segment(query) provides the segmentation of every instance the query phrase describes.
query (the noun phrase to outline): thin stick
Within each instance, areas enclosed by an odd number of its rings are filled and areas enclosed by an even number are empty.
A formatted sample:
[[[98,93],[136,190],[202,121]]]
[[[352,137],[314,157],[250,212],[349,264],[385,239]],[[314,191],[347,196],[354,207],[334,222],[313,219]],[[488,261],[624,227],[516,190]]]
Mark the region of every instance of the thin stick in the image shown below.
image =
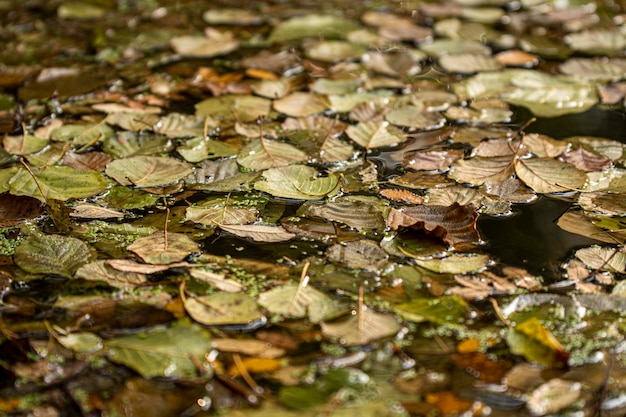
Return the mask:
[[[34,174],[32,170],[30,168],[26,163],[24,159],[25,158],[20,158],[20,162],[25,168],[29,173],[33,179],[42,196],[46,203],[47,205],[48,201],[48,200],[37,178]]]
[[[163,196],[163,201],[165,205],[166,209],[166,214],[164,224],[164,251],[168,251],[168,224],[169,220],[170,210],[167,204],[167,200]]]

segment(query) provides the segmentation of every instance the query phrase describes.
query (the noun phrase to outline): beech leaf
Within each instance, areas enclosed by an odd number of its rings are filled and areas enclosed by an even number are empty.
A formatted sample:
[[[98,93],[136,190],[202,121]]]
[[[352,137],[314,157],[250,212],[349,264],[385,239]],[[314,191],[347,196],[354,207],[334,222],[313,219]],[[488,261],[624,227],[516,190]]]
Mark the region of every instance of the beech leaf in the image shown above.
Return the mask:
[[[274,196],[279,197],[303,200],[318,200],[336,193],[339,191],[339,179],[332,173],[324,177],[319,176],[315,168],[303,165],[291,165],[286,167],[272,168],[263,172],[263,180],[255,182],[255,189],[266,192]]]
[[[297,236],[296,235],[286,231],[285,229],[279,226],[255,225],[228,225],[220,224],[219,227],[223,230],[233,234],[241,238],[248,238],[258,242],[262,242],[271,243],[287,241]]]
[[[580,189],[585,183],[587,178],[584,173],[570,164],[547,158],[530,158],[528,159],[517,159],[515,163],[515,171],[519,178],[531,188],[538,193],[547,193],[571,191]]]
[[[357,125],[348,127],[346,130],[346,134],[357,143],[366,149],[397,145],[405,141],[406,138],[402,131],[385,121],[372,121],[370,122],[362,122]]]
[[[325,322],[321,323],[321,329],[324,336],[329,337],[338,338],[340,343],[348,346],[357,345],[364,345],[374,341],[395,335],[401,328],[396,318],[392,315],[388,314],[378,313],[368,309],[362,311],[344,320],[330,323]]]
[[[294,146],[287,143],[261,138],[253,141],[242,149],[237,156],[237,162],[246,168],[256,170],[262,170],[270,168],[285,166],[294,163],[306,161],[308,155]]]
[[[246,294],[240,292],[236,293],[220,292],[208,296],[192,297],[184,299],[184,306],[188,314],[196,321],[202,324],[209,325],[248,325],[253,326],[257,323],[260,324],[264,323],[266,319],[258,309],[255,299]]]
[[[346,311],[346,307],[339,303],[320,291],[310,286],[302,286],[294,284],[289,284],[274,288],[259,295],[258,303],[267,309],[271,314],[278,314],[292,318],[301,318],[306,317],[313,323],[318,323],[324,320],[330,320],[337,317]]]
[[[143,156],[136,156],[115,160],[108,164],[105,173],[123,185],[132,185],[140,187],[154,187],[173,183],[189,175],[193,172],[192,166],[188,164],[169,157]]]
[[[137,239],[126,249],[133,252],[145,262],[151,264],[168,264],[181,261],[192,253],[199,251],[198,244],[185,235],[177,233],[167,233],[167,245],[165,239],[165,233],[161,231],[157,231],[151,235]]]
[[[91,197],[100,193],[106,189],[107,183],[105,179],[100,173],[91,171],[82,171],[63,166],[51,166],[41,169],[32,169],[37,181],[36,183],[29,172],[22,168],[9,180],[10,193],[14,195],[30,196],[38,199],[44,201],[48,199],[66,201],[72,199],[86,198]]]

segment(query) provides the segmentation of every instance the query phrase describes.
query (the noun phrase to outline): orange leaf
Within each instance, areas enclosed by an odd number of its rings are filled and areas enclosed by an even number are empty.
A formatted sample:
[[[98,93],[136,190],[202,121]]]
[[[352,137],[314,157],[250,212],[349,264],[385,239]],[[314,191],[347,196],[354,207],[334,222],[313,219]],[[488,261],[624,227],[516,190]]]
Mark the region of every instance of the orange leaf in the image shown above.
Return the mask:
[[[426,393],[425,398],[426,402],[436,406],[441,414],[447,415],[448,414],[457,414],[462,413],[471,409],[474,403],[472,400],[468,400],[457,397],[455,394],[449,391],[440,391],[442,392],[430,393]]]
[[[284,362],[278,359],[266,358],[257,358],[253,357],[251,358],[244,358],[241,362],[245,369],[249,373],[263,373],[272,372],[277,370],[283,367]],[[229,376],[239,376],[243,373],[236,365],[232,365],[227,372]]]

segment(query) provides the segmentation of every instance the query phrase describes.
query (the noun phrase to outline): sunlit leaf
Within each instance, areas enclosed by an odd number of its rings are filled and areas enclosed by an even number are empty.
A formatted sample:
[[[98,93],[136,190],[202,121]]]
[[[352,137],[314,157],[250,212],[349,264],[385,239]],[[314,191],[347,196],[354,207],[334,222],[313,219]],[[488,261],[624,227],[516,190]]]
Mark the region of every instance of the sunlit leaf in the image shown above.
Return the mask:
[[[570,164],[547,158],[531,158],[527,159],[517,159],[515,162],[515,171],[519,178],[535,191],[541,193],[547,193],[577,190],[585,184],[586,180],[585,174]]]
[[[558,378],[554,378],[542,384],[530,393],[526,405],[528,410],[535,416],[540,416],[557,413],[571,406],[574,402],[578,400],[582,392],[583,385],[580,382],[567,380]]]
[[[468,74],[485,71],[496,71],[501,69],[502,65],[495,59],[487,55],[480,53],[461,53],[459,54],[439,56],[439,63],[446,72],[453,72],[465,74]]]
[[[415,263],[422,267],[438,273],[442,273],[459,274],[479,271],[487,267],[489,263],[489,256],[484,254],[466,253],[455,253],[451,255],[443,258],[419,259],[415,259]]]
[[[305,200],[318,200],[338,192],[339,186],[339,179],[332,173],[324,177],[318,176],[318,172],[314,168],[303,165],[291,165],[286,167],[273,168],[263,172],[263,180],[255,183],[255,189],[266,192],[277,197],[280,197]]]
[[[55,128],[51,133],[51,139],[55,141],[67,142],[71,142],[77,145],[93,144],[97,142],[101,142],[108,140],[114,136],[114,132],[112,128],[102,122],[98,124],[88,124],[82,125],[72,124],[68,124]]]
[[[59,335],[54,338],[63,346],[76,352],[85,353],[93,353],[99,351],[104,347],[102,339],[95,334],[86,332],[77,332],[66,335]]]
[[[434,149],[433,150],[409,152],[404,153],[403,166],[417,170],[446,170],[456,161],[463,158],[464,153],[460,150],[454,150],[448,149],[444,150]]]
[[[124,217],[124,213],[117,210],[111,209],[97,205],[93,204],[80,204],[73,207],[72,213],[70,213],[70,217],[85,218],[96,219],[119,218]]]
[[[214,39],[203,36],[186,35],[170,39],[170,44],[173,50],[177,53],[187,57],[202,58],[208,58],[229,53],[238,48],[240,41],[229,37],[225,37],[221,39]]]
[[[265,341],[253,339],[228,339],[230,338],[217,339],[213,338],[211,341],[212,346],[216,349],[223,352],[232,352],[239,353],[251,356],[255,356],[263,358],[277,358],[283,356],[286,351],[285,349],[273,346],[269,343]]]
[[[331,320],[346,312],[346,307],[339,303],[320,291],[310,286],[301,286],[294,284],[289,284],[274,288],[259,295],[258,303],[267,309],[271,314],[277,314],[292,318],[302,318],[306,317],[313,323],[318,323],[325,320]]]
[[[205,11],[202,16],[204,21],[212,25],[232,24],[247,25],[252,25],[261,23],[266,17],[257,13],[252,10],[235,8],[220,8]]]
[[[199,162],[209,158],[217,158],[237,155],[238,149],[222,142],[201,137],[196,137],[187,140],[183,145],[177,147],[177,151],[187,162]]]
[[[237,162],[248,169],[261,170],[289,165],[294,163],[306,161],[307,155],[296,147],[287,143],[261,138],[252,141],[240,151],[237,158]]]
[[[419,129],[433,129],[444,126],[445,118],[440,113],[426,110],[420,106],[405,106],[392,110],[385,115],[385,119],[389,122],[395,125],[402,126],[411,127]]]
[[[479,41],[468,39],[437,39],[432,41],[421,44],[420,49],[428,54],[432,56],[439,57],[446,55],[450,55],[462,53],[471,53],[476,54],[489,55],[492,50]]]
[[[145,156],[137,156],[115,160],[108,164],[105,173],[123,185],[132,185],[140,187],[152,187],[169,184],[177,181],[192,173],[193,169],[189,164],[167,157]]]
[[[307,37],[332,39],[341,37],[358,28],[354,22],[332,15],[308,14],[305,16],[297,16],[282,22],[271,32],[268,42],[282,42],[295,40]]]
[[[259,311],[255,300],[247,294],[241,293],[237,293],[219,292],[208,296],[189,297],[184,300],[184,305],[187,312],[195,321],[205,325],[254,325],[254,323],[262,324],[265,320],[263,314]]]
[[[151,235],[137,239],[126,249],[133,252],[145,262],[151,264],[166,264],[181,261],[192,253],[199,251],[198,244],[185,235],[176,233],[165,233],[161,231],[157,231]],[[165,236],[167,236],[167,243],[165,237]]]
[[[626,39],[621,31],[611,28],[605,29],[591,29],[569,34],[564,38],[565,42],[573,49],[589,53],[604,54],[611,55],[616,54],[623,50],[626,45]]]
[[[241,238],[248,238],[258,242],[264,242],[269,243],[287,241],[297,236],[287,231],[283,227],[277,226],[255,225],[230,225],[220,224],[219,227],[223,230],[233,234]]]
[[[318,95],[313,93],[295,92],[274,101],[273,106],[275,110],[290,116],[299,117],[310,116],[324,112],[328,108],[328,104]]]
[[[124,272],[117,270],[108,265],[106,260],[99,260],[81,266],[76,272],[75,277],[84,279],[90,281],[100,281],[117,288],[133,288],[147,283],[147,279],[146,275],[140,273]]]
[[[229,292],[238,292],[243,289],[243,285],[235,281],[230,279],[226,279],[224,275],[216,273],[202,269],[194,268],[190,268],[190,275],[194,278],[209,284],[213,286],[222,291]]]
[[[171,141],[167,136],[154,134],[143,132],[139,134],[129,131],[118,132],[117,135],[103,142],[102,147],[105,152],[112,155],[117,158],[121,158],[130,157],[138,155],[152,155],[158,153],[166,153],[174,149]]]
[[[460,182],[465,182],[474,185],[481,185],[488,181],[494,182],[503,181],[512,176],[514,172],[513,158],[509,156],[496,156],[488,158],[478,156],[470,159],[462,159],[454,163],[450,177]]]
[[[59,235],[52,234],[48,235],[38,234],[34,234],[21,241],[20,245],[16,248],[14,256],[14,262],[21,268],[27,272],[41,274],[55,274],[67,276],[72,276],[73,272],[82,264],[89,261],[94,255],[87,244],[80,240],[75,238]]]
[[[14,195],[29,196],[36,198],[43,201],[48,199],[65,201],[76,198],[85,198],[94,196],[105,190],[107,183],[105,179],[100,173],[91,171],[80,171],[69,167],[59,166],[51,166],[44,169],[33,169],[33,173],[37,179],[37,183],[28,171],[22,168],[9,180],[10,193]]]
[[[221,198],[223,197],[212,197],[187,207],[186,211],[185,218],[194,222],[207,225],[232,225],[252,223],[258,219],[259,215],[259,210],[254,203],[261,204],[265,202],[260,200],[256,201],[234,197]]]
[[[48,144],[48,140],[31,135],[25,135],[21,136],[5,136],[2,142],[5,151],[14,155],[26,155],[31,153],[35,153],[43,149]]]
[[[199,326],[180,320],[169,327],[155,327],[146,332],[105,340],[105,346],[108,350],[108,357],[111,361],[125,365],[133,369],[146,378],[158,377],[177,378],[197,376],[196,362],[202,362],[205,354],[212,349],[208,335]]]
[[[398,129],[386,122],[380,121],[382,122],[368,122],[360,123],[357,125],[348,127],[346,130],[346,134],[357,143],[366,149],[397,145],[405,141],[406,139],[405,135]]]
[[[608,168],[612,165],[609,158],[587,151],[582,147],[580,147],[575,150],[564,153],[561,157],[562,160],[575,166],[579,170],[588,172],[597,171],[602,171]]]
[[[322,333],[327,337],[338,338],[341,344],[348,345],[364,345],[380,339],[395,335],[401,328],[396,318],[392,315],[388,314],[378,313],[368,309],[364,310],[349,318],[341,321],[329,323],[325,322],[321,323]]]
[[[590,247],[577,250],[575,254],[577,258],[584,262],[589,268],[600,270],[622,273],[626,273],[626,253],[615,248],[596,246]]]
[[[305,52],[307,56],[312,59],[329,62],[334,62],[347,59],[352,59],[360,57],[366,50],[363,46],[343,41],[322,41],[310,46]]]

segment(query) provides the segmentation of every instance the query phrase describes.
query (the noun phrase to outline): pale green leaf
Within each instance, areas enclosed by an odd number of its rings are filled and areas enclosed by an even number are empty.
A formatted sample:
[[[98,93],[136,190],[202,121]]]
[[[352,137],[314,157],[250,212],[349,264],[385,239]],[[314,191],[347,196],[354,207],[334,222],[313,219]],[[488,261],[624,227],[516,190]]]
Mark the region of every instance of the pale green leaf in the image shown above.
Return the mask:
[[[209,325],[251,325],[264,322],[266,319],[259,310],[257,305],[255,299],[244,293],[236,293],[220,292],[211,295],[198,297],[189,297],[184,300],[184,305],[187,312],[194,320],[202,324]]]
[[[489,255],[472,253],[455,253],[444,258],[416,259],[414,260],[419,266],[438,273],[461,274],[479,271],[487,267],[489,263]]]
[[[315,169],[311,167],[303,165],[291,165],[286,167],[273,168],[263,172],[263,180],[256,182],[255,189],[266,192],[274,196],[279,197],[304,200],[318,200],[336,193],[339,191],[339,179],[332,173],[322,178]]]
[[[205,331],[195,324],[191,324],[186,321],[179,321],[168,327],[160,326],[141,333],[105,340],[105,346],[108,350],[108,358],[113,362],[125,365],[135,370],[145,378],[162,377],[171,378],[196,377],[198,371],[195,364],[203,361],[205,356],[212,348],[209,338]]]
[[[31,273],[44,274],[53,274],[67,276],[71,276],[76,269],[82,264],[89,261],[93,256],[92,252],[88,245],[76,238],[53,234],[48,235],[36,234],[28,237],[20,242],[20,245],[16,248],[13,260],[21,269]]]
[[[270,168],[285,166],[293,163],[302,162],[307,160],[307,154],[303,152],[294,146],[287,143],[261,138],[254,140],[244,147],[239,153],[236,161],[241,165],[249,169],[258,170],[262,170]]]
[[[359,27],[353,22],[333,15],[309,14],[305,14],[307,15],[294,17],[279,24],[271,33],[268,40],[270,42],[282,42],[296,40],[308,37],[329,39],[342,37]]]
[[[9,180],[9,190],[12,195],[24,195],[33,197],[43,201],[48,199],[66,201],[72,199],[86,198],[94,196],[100,193],[106,189],[107,183],[105,179],[100,173],[92,171],[83,171],[64,166],[51,166],[41,169],[32,169],[37,181],[37,183],[26,169],[20,168],[16,174]]]
[[[418,298],[398,305],[394,307],[395,312],[405,319],[417,323],[426,321],[438,324],[450,323],[451,324],[462,324],[469,316],[469,306],[463,299],[457,296],[444,296],[437,298]]]
[[[186,235],[177,233],[167,233],[167,235],[162,231],[158,231],[148,236],[139,238],[126,248],[127,250],[132,251],[145,262],[151,264],[167,264],[181,261],[191,254],[199,251],[198,244]],[[164,237],[167,236],[167,244]]]
[[[310,286],[302,286],[294,284],[289,284],[274,288],[259,295],[258,303],[267,309],[270,313],[282,315],[291,318],[302,318],[306,317],[313,323],[318,323],[324,320],[331,320],[346,312],[346,307],[339,303],[320,291]]]
[[[203,36],[191,35],[186,35],[173,38],[170,41],[170,45],[175,52],[185,57],[200,58],[209,58],[226,54],[233,51],[239,47],[240,41],[236,39],[225,37],[221,39],[216,39]]]
[[[133,185],[139,187],[152,187],[170,184],[175,182],[185,177],[193,172],[192,166],[184,162],[179,161],[173,158],[152,156],[136,156],[115,160],[108,164],[105,173],[123,185]]]
[[[238,198],[232,198],[212,197],[190,206],[186,210],[185,218],[196,223],[207,225],[232,225],[252,223],[258,219],[260,209],[249,203],[251,201]]]
[[[402,131],[386,122],[382,121],[374,121],[370,122],[362,122],[357,125],[348,127],[346,130],[346,134],[357,143],[366,149],[397,145],[405,141],[406,138]]]

